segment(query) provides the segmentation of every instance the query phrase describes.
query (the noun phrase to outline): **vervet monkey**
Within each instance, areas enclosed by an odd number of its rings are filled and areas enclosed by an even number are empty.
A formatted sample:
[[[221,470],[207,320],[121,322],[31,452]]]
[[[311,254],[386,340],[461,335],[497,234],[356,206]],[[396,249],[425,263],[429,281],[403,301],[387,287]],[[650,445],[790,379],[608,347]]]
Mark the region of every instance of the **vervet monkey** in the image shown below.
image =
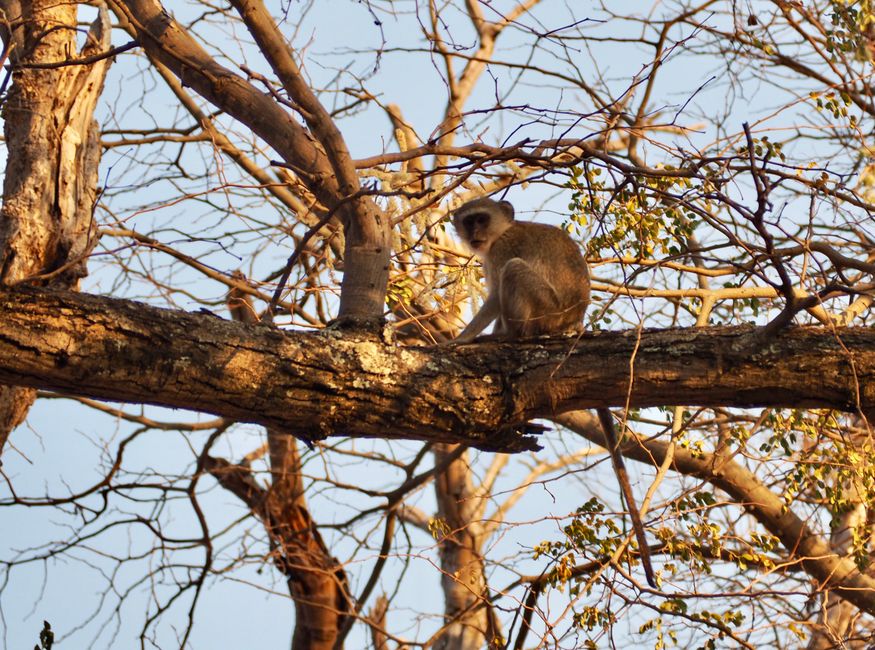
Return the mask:
[[[453,213],[453,224],[460,237],[482,263],[488,288],[488,298],[469,324],[455,340],[460,343],[471,341],[494,320],[498,321],[493,331],[496,336],[515,339],[582,329],[582,319],[590,298],[590,284],[588,268],[577,244],[561,229],[549,225],[514,221],[514,207],[507,201],[496,202],[487,197],[467,202]]]
[[[579,247],[564,230],[550,225],[514,221],[514,209],[510,202],[481,198],[466,203],[455,211],[452,218],[456,232],[482,263],[489,293],[482,307],[455,340],[456,344],[470,342],[492,322],[497,321],[493,331],[495,338],[514,339],[583,330],[583,317],[590,300],[590,279],[588,267]],[[628,507],[648,584],[656,588],[646,536],[632,492],[610,411],[604,408],[597,411],[618,480]]]

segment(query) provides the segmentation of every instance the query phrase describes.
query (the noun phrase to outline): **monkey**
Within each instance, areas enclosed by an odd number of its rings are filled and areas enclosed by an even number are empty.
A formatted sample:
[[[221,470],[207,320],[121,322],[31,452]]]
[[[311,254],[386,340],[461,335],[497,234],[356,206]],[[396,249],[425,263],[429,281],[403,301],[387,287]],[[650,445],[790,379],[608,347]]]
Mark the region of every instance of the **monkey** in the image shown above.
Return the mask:
[[[589,302],[590,284],[588,267],[578,247],[566,232],[551,225],[514,221],[514,207],[507,201],[497,202],[487,197],[467,202],[453,213],[453,224],[457,233],[482,264],[488,288],[487,299],[476,315],[455,340],[459,343],[470,342],[493,321],[498,320],[493,332],[499,338],[518,339],[569,331],[581,331],[584,312]]]
[[[482,264],[487,285],[487,299],[453,343],[470,343],[494,320],[493,337],[510,340],[567,332],[582,332],[584,315],[590,301],[590,278],[588,266],[578,246],[566,232],[556,226],[516,221],[514,208],[510,202],[479,198],[466,203],[453,212],[452,221],[457,234]],[[600,407],[597,412],[616,475],[629,511],[647,583],[657,589],[644,529],[631,487],[610,410]]]

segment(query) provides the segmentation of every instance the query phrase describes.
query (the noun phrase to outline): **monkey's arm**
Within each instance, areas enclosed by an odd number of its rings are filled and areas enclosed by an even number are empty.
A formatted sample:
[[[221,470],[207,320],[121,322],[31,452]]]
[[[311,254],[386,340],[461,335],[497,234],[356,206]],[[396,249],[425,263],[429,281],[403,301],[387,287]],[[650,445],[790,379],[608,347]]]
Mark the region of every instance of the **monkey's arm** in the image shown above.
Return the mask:
[[[499,316],[500,307],[498,298],[493,291],[480,309],[470,322],[453,342],[458,343],[466,343],[472,341],[479,334],[493,321]]]

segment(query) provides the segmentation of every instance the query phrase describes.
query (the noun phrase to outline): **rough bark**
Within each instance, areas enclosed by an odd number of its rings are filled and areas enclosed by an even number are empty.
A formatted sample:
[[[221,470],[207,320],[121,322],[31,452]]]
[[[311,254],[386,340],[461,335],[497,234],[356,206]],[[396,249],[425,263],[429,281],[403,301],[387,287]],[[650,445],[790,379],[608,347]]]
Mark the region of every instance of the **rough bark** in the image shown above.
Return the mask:
[[[580,339],[562,338],[506,346],[495,343],[443,348],[400,348],[379,340],[332,333],[295,333],[225,321],[215,317],[159,309],[128,301],[36,288],[0,290],[0,380],[94,397],[194,409],[264,424],[298,435],[347,435],[414,438],[484,444],[490,441],[479,431],[492,431],[504,422],[547,416],[575,428],[577,414],[558,415],[572,408],[621,405],[648,406],[669,402],[696,405],[823,407],[870,411],[873,405],[872,377],[875,372],[875,334],[868,328],[851,329],[799,328],[784,332],[764,344],[753,328],[719,328],[588,334]],[[838,554],[750,472],[731,460],[675,448],[673,470],[709,481],[741,504],[799,560],[822,589],[829,588],[865,612],[875,615],[875,580],[859,572],[851,559]],[[623,455],[649,463],[662,463],[668,446],[664,441],[652,440],[624,445]],[[584,427],[579,430],[601,444],[596,430]],[[286,512],[277,521],[296,521]],[[632,390],[628,392],[631,366],[634,370]],[[297,530],[311,526],[302,519]]]
[[[506,345],[497,343],[429,348],[402,348],[375,338],[356,337],[330,330],[317,333],[285,332],[265,326],[248,326],[214,317],[155,308],[131,301],[36,288],[0,289],[0,381],[91,397],[191,409],[265,425],[305,437],[344,435],[467,443],[513,449],[534,442],[527,439],[490,440],[488,433],[506,425],[577,409],[626,405],[644,407],[668,404],[826,408],[869,411],[875,404],[875,332],[868,328],[799,328],[786,331],[762,345],[756,329],[746,327],[593,333]]]
[[[281,557],[277,564],[288,578],[290,592],[295,602],[296,611],[292,650],[329,650],[334,647],[338,633],[343,627],[347,616],[353,611],[346,575],[341,565],[331,554],[313,522],[305,497],[297,442],[291,437],[276,431],[269,431],[268,435],[272,480],[265,504],[271,513],[271,535],[278,540]]]
[[[0,284],[11,285],[34,277],[57,287],[74,287],[86,273],[86,260],[96,241],[93,211],[96,199],[100,149],[98,125],[92,118],[109,63],[108,58],[86,66],[40,67],[75,58],[77,5],[42,0],[23,4],[9,0],[1,3],[0,29],[13,71],[13,82],[3,108],[4,130],[7,158],[0,215]],[[0,453],[12,429],[23,421],[36,395],[32,389],[0,385]],[[110,34],[108,14],[103,9],[89,32],[89,38],[78,56],[88,56],[108,50]]]

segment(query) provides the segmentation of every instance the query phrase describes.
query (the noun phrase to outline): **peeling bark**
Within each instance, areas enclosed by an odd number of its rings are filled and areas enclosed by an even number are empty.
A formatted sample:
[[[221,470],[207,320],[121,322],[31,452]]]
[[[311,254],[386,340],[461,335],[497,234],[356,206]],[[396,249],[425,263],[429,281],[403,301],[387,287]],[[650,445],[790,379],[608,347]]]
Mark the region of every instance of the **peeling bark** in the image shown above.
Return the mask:
[[[100,152],[99,132],[93,114],[109,64],[108,58],[87,66],[39,67],[73,58],[76,51],[75,33],[77,5],[44,0],[25,4],[9,1],[1,3],[0,29],[13,69],[13,81],[3,112],[7,158],[0,215],[0,284],[11,285],[35,277],[55,287],[75,288],[86,273],[86,261],[96,241],[93,210],[96,199]],[[23,421],[36,395],[32,389],[0,385],[0,454],[11,430]],[[109,13],[102,9],[79,56],[87,56],[108,50],[110,39]]]
[[[272,483],[268,490],[260,487],[248,469],[208,455],[204,460],[204,467],[226,489],[241,499],[264,524],[269,536],[274,564],[286,578],[295,606],[295,624],[291,650],[331,650],[348,614],[352,609],[345,570],[330,553],[307,509],[300,478],[299,456],[293,438],[269,431]]]

